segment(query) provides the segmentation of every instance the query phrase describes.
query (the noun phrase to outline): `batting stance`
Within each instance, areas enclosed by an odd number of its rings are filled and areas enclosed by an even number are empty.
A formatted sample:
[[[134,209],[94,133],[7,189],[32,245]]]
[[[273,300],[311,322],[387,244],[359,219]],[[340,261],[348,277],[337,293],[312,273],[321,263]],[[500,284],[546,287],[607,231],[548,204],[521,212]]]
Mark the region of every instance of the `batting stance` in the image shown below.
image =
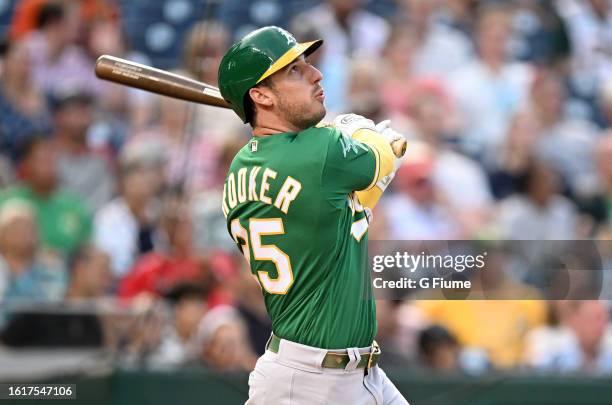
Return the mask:
[[[370,211],[393,176],[396,160],[390,145],[399,135],[384,122],[377,127],[371,121],[357,115],[343,115],[334,120],[334,126],[316,127],[325,115],[324,93],[320,83],[323,75],[304,58],[321,46],[322,40],[299,44],[291,34],[277,27],[265,27],[251,33],[232,46],[223,58],[219,70],[220,92],[244,122],[252,126],[253,139],[234,157],[224,185],[222,205],[229,231],[250,265],[251,271],[260,283],[272,324],[273,334],[249,379],[249,404],[294,405],[341,404],[407,404],[405,400],[377,364],[381,352],[374,340],[376,329],[375,306],[367,263],[367,235]]]

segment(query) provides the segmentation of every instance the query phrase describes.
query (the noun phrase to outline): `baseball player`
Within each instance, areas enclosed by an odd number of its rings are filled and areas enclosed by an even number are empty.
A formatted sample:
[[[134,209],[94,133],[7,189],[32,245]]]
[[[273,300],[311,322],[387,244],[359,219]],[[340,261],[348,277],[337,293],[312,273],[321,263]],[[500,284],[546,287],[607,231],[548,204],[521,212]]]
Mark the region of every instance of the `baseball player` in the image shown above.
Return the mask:
[[[312,405],[323,404],[408,404],[377,364],[380,351],[374,340],[376,333],[375,305],[367,262],[367,233],[371,210],[392,177],[397,161],[390,144],[400,136],[385,121],[376,127],[372,121],[356,115],[344,115],[334,119],[334,126],[317,126],[326,114],[320,72],[304,59],[322,45],[321,40],[299,44],[291,34],[277,27],[264,27],[251,33],[232,46],[221,61],[219,72],[219,85],[221,93],[241,119],[252,126],[253,139],[235,155],[224,185],[222,207],[230,234],[244,255],[260,285],[272,323],[273,334],[249,379],[249,405],[272,404]]]

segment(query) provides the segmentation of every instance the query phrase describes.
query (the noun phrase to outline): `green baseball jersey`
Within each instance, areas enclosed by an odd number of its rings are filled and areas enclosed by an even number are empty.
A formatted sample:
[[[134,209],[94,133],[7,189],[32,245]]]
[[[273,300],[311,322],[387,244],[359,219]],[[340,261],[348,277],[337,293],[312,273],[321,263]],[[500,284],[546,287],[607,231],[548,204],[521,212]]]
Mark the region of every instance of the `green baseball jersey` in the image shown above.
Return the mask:
[[[375,305],[367,262],[367,240],[368,218],[353,192],[371,187],[379,169],[377,157],[368,146],[342,136],[338,130],[331,128],[310,128],[298,133],[286,133],[254,138],[238,152],[232,163],[224,186],[223,207],[230,233],[249,263],[252,272],[259,280],[275,334],[284,339],[319,348],[333,349],[370,346],[376,333]]]
[[[75,195],[62,191],[57,191],[47,197],[39,196],[26,185],[10,187],[0,192],[0,206],[12,199],[24,200],[31,204],[35,210],[42,244],[47,248],[66,256],[71,254],[81,245],[88,241],[91,233],[91,217],[85,205]]]

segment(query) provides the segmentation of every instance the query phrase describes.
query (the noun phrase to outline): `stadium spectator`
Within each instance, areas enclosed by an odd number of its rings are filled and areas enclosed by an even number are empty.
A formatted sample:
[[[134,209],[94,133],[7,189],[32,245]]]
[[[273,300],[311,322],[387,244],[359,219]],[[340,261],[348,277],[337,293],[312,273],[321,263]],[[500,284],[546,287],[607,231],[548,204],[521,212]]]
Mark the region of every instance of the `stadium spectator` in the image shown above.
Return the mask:
[[[488,172],[492,192],[496,199],[502,199],[518,192],[518,182],[521,175],[526,169],[531,157],[534,153],[535,145],[538,139],[539,133],[539,127],[533,114],[529,111],[521,111],[513,117],[508,128],[508,132],[505,136],[504,144],[498,149],[492,159]]]
[[[440,19],[442,23],[446,24],[468,36],[468,37],[472,35],[474,31],[474,22],[478,4],[477,0],[449,0],[442,2],[442,10],[440,10]]]
[[[6,42],[0,45],[0,52],[2,59],[2,67],[0,71],[0,153],[15,158],[19,145],[35,133],[45,133],[51,130],[51,121],[46,101],[41,91],[33,82],[31,76],[32,64],[27,50],[22,42]]]
[[[586,92],[594,94],[597,86],[600,81],[612,78],[612,7],[607,0],[589,0],[581,1],[570,0],[556,2],[560,14],[566,24],[572,48],[572,69],[575,77],[583,83],[587,82]]]
[[[33,78],[38,88],[47,93],[52,94],[56,92],[77,89],[87,89],[97,94],[101,87],[94,75],[93,64],[82,49],[76,43],[81,29],[80,14],[80,4],[73,2],[48,2],[40,8],[37,21],[37,29],[26,36],[24,40],[30,55],[31,65],[33,69]]]
[[[207,292],[197,285],[186,283],[182,283],[174,286],[167,292],[165,297],[171,305],[172,314],[171,316],[172,322],[163,329],[159,346],[148,356],[147,363],[154,368],[163,368],[180,366],[197,358],[199,348],[197,344],[197,338],[198,326],[206,310],[204,302]]]
[[[477,351],[484,355],[482,362],[490,362],[495,368],[504,369],[510,369],[519,365],[524,347],[524,335],[531,329],[543,323],[544,319],[543,305],[541,301],[513,300],[468,300],[450,301],[441,299],[434,301],[420,301],[415,304],[424,310],[425,317],[429,322],[441,325],[451,332],[457,339],[466,352]],[[488,325],[487,329],[481,326]]]
[[[249,340],[258,356],[264,353],[266,344],[272,332],[272,327],[270,318],[267,313],[259,282],[255,280],[249,269],[245,265],[243,258],[233,254],[230,258],[219,256],[218,262],[212,265],[212,271],[218,274],[220,270],[224,270],[222,277],[219,277],[223,286],[226,287],[233,298],[232,306],[238,311],[246,326]]]
[[[81,346],[110,347],[116,338],[117,318],[101,309],[105,307],[110,309],[110,305],[105,305],[113,298],[111,289],[113,280],[110,265],[110,257],[102,251],[89,244],[82,246],[69,260],[70,281],[65,296],[65,302],[86,310],[79,314],[72,314],[64,320],[66,329],[70,330],[68,340],[72,342],[71,346]]]
[[[129,131],[138,131],[147,126],[154,117],[153,101],[156,97],[148,92],[125,86],[119,86],[112,83],[100,81],[101,91],[97,99],[95,119],[92,127],[88,132],[88,139],[91,145],[97,149],[102,149],[115,155],[127,140]],[[102,19],[92,21],[88,26],[87,31],[86,48],[88,55],[92,60],[104,54],[111,55],[147,65],[152,65],[151,60],[147,55],[130,49],[119,21]]]
[[[413,79],[413,70],[412,66],[416,44],[416,40],[412,30],[401,26],[395,26],[392,30],[386,44],[383,55],[383,64],[382,82],[380,86],[381,100],[385,113],[389,114],[395,124],[401,118],[409,115],[408,105],[411,83]]]
[[[418,353],[420,361],[420,365],[424,368],[444,373],[459,371],[459,362],[460,346],[457,340],[448,330],[441,326],[437,325],[433,325],[424,329],[419,333],[418,340]]]
[[[16,5],[10,27],[10,38],[16,40],[23,38],[27,34],[36,29],[36,21],[42,6],[50,0],[23,0],[17,3]]]
[[[556,373],[583,371],[590,373],[612,373],[612,330],[609,325],[609,309],[605,301],[576,301],[571,300],[554,302],[553,309],[557,318],[549,325],[535,329],[527,335],[524,361],[527,366],[538,370]]]
[[[545,164],[535,159],[531,159],[518,181],[520,193],[508,197],[500,202],[498,216],[499,231],[503,239],[520,240],[524,239],[537,240],[571,240],[577,238],[578,226],[577,209],[572,202],[559,194],[560,190],[560,184],[557,174]]]
[[[87,205],[91,212],[95,212],[112,198],[114,189],[114,180],[106,159],[91,148],[88,144],[87,133],[93,121],[94,107],[94,100],[92,95],[78,90],[74,92],[63,92],[53,95],[52,106],[55,130],[52,137],[57,152],[60,187],[80,197]]]
[[[153,296],[158,296],[172,289],[174,285],[185,282],[202,283],[209,283],[206,279],[206,269],[204,261],[197,257],[193,244],[193,227],[191,215],[185,201],[181,201],[181,195],[166,197],[160,223],[160,229],[167,243],[154,251],[142,256],[120,282],[118,294],[123,298],[132,298],[140,294],[149,294]]]
[[[216,86],[217,86],[217,74],[219,65],[229,43],[229,33],[223,25],[215,21],[203,21],[195,24],[191,27],[184,46],[183,53],[183,65],[187,72],[197,80]]]
[[[107,254],[91,245],[85,245],[78,250],[71,258],[70,263],[70,282],[66,294],[66,300],[81,299],[95,299],[109,296],[112,283],[112,274],[110,268],[110,259]]]
[[[384,119],[381,100],[380,88],[382,81],[382,73],[379,64],[367,59],[353,59],[350,65],[349,81],[347,97],[348,101],[348,110],[356,114],[361,115],[378,123]]]
[[[377,306],[376,310],[377,326],[377,331],[376,340],[378,344],[386,349],[381,354],[381,360],[388,368],[404,366],[410,361],[410,348],[405,347],[401,338],[402,334],[400,330],[399,311],[402,301],[390,299],[387,297],[377,297]]]
[[[45,311],[38,311],[32,307],[16,311],[12,316],[2,335],[3,342],[11,347],[82,348],[101,348],[105,341],[106,335],[102,320],[104,316],[95,312],[99,309],[96,302],[86,301],[104,296],[109,283],[108,257],[89,247],[84,247],[76,252],[71,261],[70,281],[65,296],[65,302],[45,304]]]
[[[166,302],[148,297],[143,297],[132,302],[124,313],[120,313],[113,317],[110,324],[112,331],[111,345],[118,355],[117,362],[122,366],[131,368],[138,367],[146,368],[148,356],[159,348],[163,333],[171,324],[171,313]]]
[[[217,162],[217,148],[215,143],[208,137],[203,136],[194,126],[194,111],[189,104],[181,100],[165,97],[161,97],[158,102],[158,121],[138,133],[132,134],[129,143],[155,143],[165,154],[165,176],[168,186],[192,193],[209,189],[214,185],[216,180],[214,176]]]
[[[255,364],[256,358],[251,349],[247,337],[245,326],[239,314],[234,308],[227,306],[220,306],[208,311],[200,321],[197,334],[198,347],[200,351],[200,358],[205,365],[219,371],[251,371]]]
[[[478,56],[476,60],[457,69],[449,78],[450,90],[463,117],[462,142],[464,150],[469,154],[485,161],[489,154],[503,143],[503,136],[511,118],[522,104],[527,95],[532,73],[530,66],[508,60],[507,47],[512,28],[511,21],[513,10],[506,5],[484,5],[479,12],[476,24],[475,40]]]
[[[95,23],[101,21],[110,22],[114,22],[118,19],[120,11],[118,2],[114,0],[81,0],[80,17],[83,24],[86,28],[91,26]]]
[[[514,35],[510,43],[510,48],[513,58],[520,60],[526,60],[538,65],[546,65],[559,72],[567,72],[569,67],[570,51],[571,46],[566,27],[556,7],[559,1],[555,0],[543,0],[535,2],[523,1],[515,3],[517,8],[513,19]]]
[[[11,300],[58,301],[63,297],[68,282],[66,273],[61,261],[57,258],[43,253],[40,249],[34,207],[25,201],[12,200],[0,206],[0,301],[10,302]]]
[[[593,155],[595,140],[597,136],[597,129],[593,123],[578,119],[567,117],[563,110],[567,100],[567,94],[560,77],[552,71],[546,70],[541,70],[533,82],[527,108],[533,112],[537,122],[539,135],[535,148],[537,157],[545,162],[561,175],[573,195],[580,196],[592,193],[595,182],[595,171],[593,163]]]
[[[59,189],[57,158],[54,146],[50,140],[39,137],[32,137],[22,148],[22,161],[20,167],[21,182],[6,189],[0,191],[0,205],[15,199],[25,200],[34,206],[41,240],[43,247],[65,257],[71,254],[82,244],[88,241],[91,231],[91,215],[87,208],[80,199],[65,191]]]
[[[11,39],[21,39],[31,32],[36,30],[41,8],[47,4],[53,2],[57,3],[64,0],[20,0],[16,5],[10,27],[10,35]],[[118,10],[114,6],[114,1],[98,0],[81,0],[80,16],[84,24],[87,25],[97,20],[103,19],[106,20],[116,18]]]
[[[377,221],[379,216],[383,214],[387,225],[385,236],[392,240],[437,240],[452,239],[460,237],[461,231],[460,225],[455,219],[453,209],[449,206],[443,193],[434,183],[435,156],[427,145],[413,142],[411,146],[411,152],[402,166],[396,174],[393,185],[396,193],[382,201],[382,209],[376,211]]]
[[[164,164],[164,155],[157,145],[149,143],[139,142],[123,149],[119,159],[119,196],[104,205],[95,215],[94,224],[93,240],[95,245],[111,257],[113,274],[117,278],[124,276],[141,254],[149,252],[161,241],[158,228],[159,210],[159,196],[164,184],[163,168]]]
[[[467,299],[450,300],[450,295],[459,292],[449,291],[423,290],[411,304],[424,317],[426,322],[444,327],[457,338],[462,348],[460,362],[463,369],[476,371],[486,369],[489,362],[495,368],[506,369],[518,366],[521,361],[524,348],[524,338],[528,331],[543,324],[546,316],[546,307],[541,295],[537,289],[517,280],[516,276],[512,275],[507,254],[494,244],[484,244],[481,249],[487,252],[484,268],[467,270],[461,273],[472,282]],[[489,325],[486,329],[477,325]]]
[[[441,82],[437,80],[424,78],[414,82],[412,89],[410,104],[412,131],[407,133],[429,144],[434,152],[435,165],[432,178],[434,185],[447,199],[448,204],[456,213],[457,218],[461,220],[465,231],[471,234],[477,233],[487,220],[491,209],[492,199],[484,170],[477,163],[461,154],[456,152],[448,145],[448,141],[452,136],[454,129],[453,117],[454,111],[447,94]]]
[[[416,75],[425,75],[442,78],[471,61],[473,57],[473,47],[470,40],[466,35],[449,24],[444,23],[435,15],[444,4],[423,0],[403,0],[398,2],[400,7],[397,20],[398,24],[410,27],[415,44],[413,59],[411,66],[413,71]]]

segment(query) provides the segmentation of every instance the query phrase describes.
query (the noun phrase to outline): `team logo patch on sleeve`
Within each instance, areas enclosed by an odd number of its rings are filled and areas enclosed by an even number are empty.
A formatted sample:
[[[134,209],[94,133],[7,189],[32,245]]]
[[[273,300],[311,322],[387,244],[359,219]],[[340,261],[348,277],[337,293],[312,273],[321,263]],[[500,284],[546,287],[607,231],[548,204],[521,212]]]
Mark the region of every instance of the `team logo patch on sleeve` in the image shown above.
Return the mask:
[[[368,151],[367,147],[360,142],[354,139],[346,137],[340,137],[339,139],[343,149],[343,155],[346,159],[347,153],[352,151],[356,154],[359,154],[359,148],[360,148],[365,151]]]

